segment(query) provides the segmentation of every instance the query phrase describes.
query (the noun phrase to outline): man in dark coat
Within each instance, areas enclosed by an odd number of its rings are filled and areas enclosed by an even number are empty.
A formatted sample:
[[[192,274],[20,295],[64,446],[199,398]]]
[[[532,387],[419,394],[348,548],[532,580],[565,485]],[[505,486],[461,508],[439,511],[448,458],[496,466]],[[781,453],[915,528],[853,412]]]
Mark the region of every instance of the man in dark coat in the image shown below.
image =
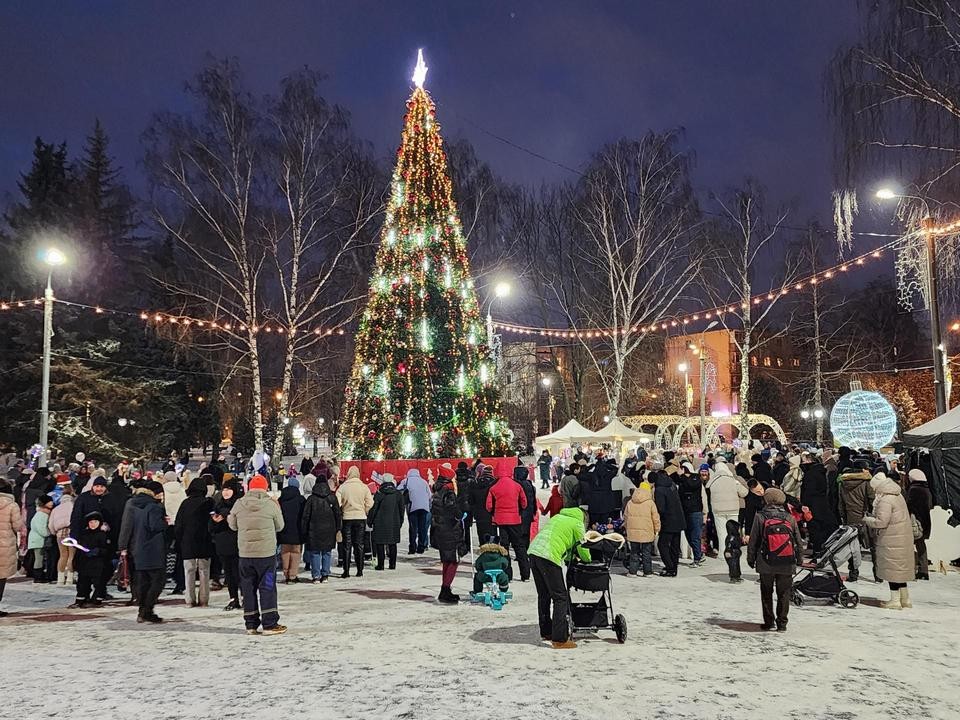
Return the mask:
[[[300,532],[304,543],[313,583],[324,583],[330,574],[332,551],[336,544],[336,537],[342,526],[342,515],[340,506],[326,481],[318,481],[313,486],[310,496],[306,499],[300,519]]]
[[[544,449],[537,460],[537,464],[541,482],[541,489],[548,489],[550,485],[550,472],[552,461],[552,457],[548,450]]]
[[[374,570],[383,571],[386,561],[390,570],[396,570],[398,544],[401,537],[401,531],[405,515],[405,505],[402,494],[397,490],[392,473],[385,473],[381,478],[380,485],[374,497],[374,504],[366,520],[372,528],[372,542],[375,548],[376,562]]]
[[[130,528],[130,546],[136,570],[139,599],[138,622],[159,623],[163,621],[155,614],[154,608],[163,586],[165,578],[166,554],[165,532],[167,527],[163,504],[163,487],[159,482],[151,481],[135,496],[131,499]]]
[[[94,598],[99,600],[112,599],[105,591],[106,584],[113,572],[112,558],[117,546],[124,503],[120,503],[116,494],[112,496],[108,495],[108,481],[103,477],[98,477],[93,480],[91,490],[83,493],[74,501],[74,506],[71,515],[71,537],[77,537],[84,527],[84,518],[92,512],[99,512],[103,518],[103,523],[108,534],[109,544],[106,555],[109,562],[103,563],[104,578],[97,586],[97,592],[104,592],[104,596]]]
[[[530,530],[533,520],[538,512],[537,503],[536,490],[529,477],[528,467],[518,466],[514,468],[514,479],[522,488],[527,501],[525,507],[521,513],[521,525],[522,531],[529,544]]]
[[[602,458],[597,461],[592,474],[592,484],[589,496],[589,517],[590,523],[605,523],[608,519],[620,517],[622,506],[617,502],[615,493],[612,486],[613,480],[617,473],[616,465]]]
[[[800,499],[801,505],[807,507],[813,517],[807,524],[809,535],[810,547],[815,557],[819,555],[825,542],[838,527],[835,517],[831,509],[828,490],[828,482],[824,466],[810,455],[804,453],[801,467],[803,474],[803,480],[800,491]]]
[[[654,464],[654,499],[660,516],[661,526],[657,546],[664,568],[659,575],[666,577],[675,577],[677,573],[680,551],[680,537],[685,527],[685,518],[679,494],[676,486],[672,480],[662,469],[662,465],[659,461]]]
[[[677,485],[685,520],[684,532],[688,543],[692,548],[694,557],[694,566],[699,566],[703,561],[702,538],[704,519],[704,509],[703,504],[704,488],[698,473],[696,476],[687,467],[683,467],[676,477]]]
[[[201,475],[192,480],[186,491],[186,498],[179,507],[174,526],[174,535],[183,560],[187,607],[206,607],[209,603],[211,558],[214,553],[213,542],[209,532],[209,519],[214,506],[213,499],[206,495],[206,476]],[[196,592],[196,582],[199,575],[199,598]]]
[[[492,513],[486,509],[486,500],[491,487],[495,484],[492,468],[488,466],[483,466],[478,477],[472,482],[468,491],[470,512],[476,524],[479,544],[487,543],[489,537],[495,537],[497,533],[492,518]]]
[[[764,494],[764,507],[756,516],[749,533],[747,564],[759,572],[763,621],[761,628],[770,631],[775,627],[781,632],[786,630],[788,613],[790,605],[792,581],[796,565],[800,562],[800,537],[796,522],[785,508],[786,495],[778,488],[768,488]],[[776,610],[773,603],[774,589],[777,596]]]
[[[906,498],[907,506],[910,513],[920,524],[922,531],[921,538],[915,538],[915,549],[916,579],[921,580],[929,580],[929,572],[926,542],[930,537],[931,529],[931,520],[930,511],[933,506],[933,498],[924,472],[917,467],[908,472],[909,485]]]
[[[771,471],[772,482],[774,486],[781,487],[784,479],[790,468],[789,464],[786,460],[782,451],[776,453],[773,467]]]
[[[761,454],[754,454],[751,458],[753,477],[760,482],[769,486],[773,484],[773,480],[770,465],[763,458]]]

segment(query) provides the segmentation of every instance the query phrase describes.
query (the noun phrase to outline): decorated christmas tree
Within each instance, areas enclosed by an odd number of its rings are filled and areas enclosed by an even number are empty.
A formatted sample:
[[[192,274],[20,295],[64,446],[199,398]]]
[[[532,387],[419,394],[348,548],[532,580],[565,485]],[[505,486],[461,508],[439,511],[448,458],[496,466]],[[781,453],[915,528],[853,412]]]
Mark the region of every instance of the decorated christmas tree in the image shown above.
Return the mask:
[[[500,413],[495,377],[469,265],[433,101],[423,87],[426,70],[421,53],[413,79],[415,87],[407,103],[407,111],[367,304],[356,337],[356,357],[346,392],[341,452],[344,457],[370,459],[498,456],[507,450],[509,431]]]

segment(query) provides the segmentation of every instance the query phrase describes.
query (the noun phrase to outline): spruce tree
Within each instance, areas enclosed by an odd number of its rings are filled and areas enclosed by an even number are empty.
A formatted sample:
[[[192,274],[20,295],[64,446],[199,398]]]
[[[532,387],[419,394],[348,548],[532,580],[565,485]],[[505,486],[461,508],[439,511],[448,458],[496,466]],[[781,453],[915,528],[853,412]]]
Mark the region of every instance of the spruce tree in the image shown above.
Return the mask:
[[[367,302],[356,337],[356,357],[346,392],[341,452],[347,457],[380,459],[406,457],[426,458],[502,454],[507,450],[509,431],[501,415],[494,373],[467,256],[467,249],[454,200],[434,102],[421,85],[426,68],[420,61],[410,95],[383,228]]]

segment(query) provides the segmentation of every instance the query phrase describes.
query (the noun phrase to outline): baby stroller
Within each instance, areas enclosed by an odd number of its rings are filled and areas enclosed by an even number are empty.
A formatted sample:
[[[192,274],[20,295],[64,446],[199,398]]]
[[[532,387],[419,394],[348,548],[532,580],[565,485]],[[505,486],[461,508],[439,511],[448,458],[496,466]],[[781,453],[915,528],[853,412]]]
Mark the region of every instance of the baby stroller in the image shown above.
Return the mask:
[[[794,577],[791,598],[794,605],[802,606],[804,595],[812,598],[827,599],[834,603],[838,603],[845,608],[855,608],[859,603],[859,597],[857,593],[846,588],[837,566],[848,561],[854,551],[859,552],[858,527],[842,524],[826,541],[821,555],[813,568],[799,568]]]
[[[570,598],[570,630],[571,638],[575,630],[593,630],[603,628],[613,628],[619,643],[625,643],[627,636],[627,624],[623,615],[619,614],[614,615],[612,600],[610,566],[617,553],[625,544],[624,536],[614,533],[602,536],[592,531],[586,535],[580,545],[590,551],[592,557],[597,559],[590,562],[583,562],[575,552],[567,573],[568,592],[575,590],[600,594],[593,602],[575,602]]]

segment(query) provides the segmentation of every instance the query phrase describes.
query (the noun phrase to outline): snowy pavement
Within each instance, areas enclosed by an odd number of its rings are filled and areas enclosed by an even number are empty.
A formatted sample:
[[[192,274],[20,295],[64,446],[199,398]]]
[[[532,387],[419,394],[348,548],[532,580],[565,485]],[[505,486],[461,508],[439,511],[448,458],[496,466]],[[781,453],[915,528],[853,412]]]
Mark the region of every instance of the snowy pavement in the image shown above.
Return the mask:
[[[436,604],[440,564],[429,554],[402,558],[396,572],[367,570],[363,578],[280,587],[281,621],[290,627],[284,636],[246,636],[239,612],[225,613],[226,592],[213,593],[211,607],[190,609],[166,596],[157,612],[169,622],[157,627],[136,624],[136,609],[120,606],[80,611],[65,610],[73,595],[68,589],[20,581],[9,584],[3,604],[13,615],[0,621],[0,666],[4,674],[0,717],[27,719],[46,717],[163,719],[272,717],[295,718],[515,718],[519,720],[551,718],[795,718],[812,719],[955,718],[960,669],[956,661],[960,574],[935,575],[930,582],[911,584],[915,608],[898,612],[875,607],[884,588],[869,581],[855,584],[864,601],[854,611],[809,602],[791,609],[787,634],[759,632],[759,590],[750,571],[741,585],[728,585],[722,560],[709,560],[703,568],[681,567],[678,579],[614,577],[614,606],[628,618],[629,638],[619,646],[610,630],[581,636],[577,650],[555,651],[539,640],[533,583],[513,583],[514,599],[501,613],[467,603],[453,608]],[[463,563],[454,589],[462,594],[470,588],[470,573]]]

